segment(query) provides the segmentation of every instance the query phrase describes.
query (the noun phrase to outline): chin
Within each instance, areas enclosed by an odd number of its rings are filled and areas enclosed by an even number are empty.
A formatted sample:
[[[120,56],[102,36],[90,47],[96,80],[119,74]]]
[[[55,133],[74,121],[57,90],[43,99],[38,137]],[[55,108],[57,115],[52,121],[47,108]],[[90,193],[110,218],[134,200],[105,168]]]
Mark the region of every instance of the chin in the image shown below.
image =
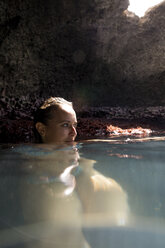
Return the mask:
[[[75,141],[75,137],[71,137],[67,139],[66,142],[71,142]]]

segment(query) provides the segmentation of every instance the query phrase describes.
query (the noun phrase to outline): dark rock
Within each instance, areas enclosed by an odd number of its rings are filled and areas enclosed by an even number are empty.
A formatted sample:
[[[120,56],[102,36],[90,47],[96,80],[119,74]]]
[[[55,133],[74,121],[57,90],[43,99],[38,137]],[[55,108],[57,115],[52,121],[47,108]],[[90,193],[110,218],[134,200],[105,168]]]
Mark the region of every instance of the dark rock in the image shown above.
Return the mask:
[[[111,134],[116,130],[120,131],[120,134],[126,132],[118,129],[118,127],[123,129],[134,128],[134,129],[140,126],[143,128],[147,128],[158,131],[162,133],[165,129],[165,107],[160,106],[158,107],[140,107],[136,108],[124,107],[125,108],[117,107],[92,107],[84,108],[77,112],[78,120],[78,125],[77,130],[79,139],[86,137],[90,138],[93,137],[104,137]],[[36,110],[43,100],[44,99],[36,99],[31,103],[28,97],[19,99],[7,98],[3,97],[0,101],[0,143],[7,143],[30,142],[34,142],[33,123],[33,117]],[[108,127],[112,125],[114,126],[109,129]],[[146,133],[144,129],[144,134]]]
[[[79,118],[103,119],[109,122],[125,122],[129,126],[130,122],[153,125],[164,128],[165,112],[165,45],[165,24],[164,20],[165,2],[149,10],[142,19],[127,10],[129,0],[81,0],[77,1],[59,0],[31,0],[17,1],[1,0],[0,5],[0,118],[1,124],[7,120],[1,131],[0,142],[23,140],[31,140],[31,134],[21,126],[17,139],[15,134],[9,135],[18,126],[13,123],[21,123],[27,127],[27,123],[33,120],[33,114],[46,97],[57,96],[63,97],[73,102]]]
[[[31,102],[35,97],[61,96],[74,101],[79,107],[84,106],[130,106],[134,107],[139,106],[165,106],[164,96],[165,92],[164,80],[165,72],[164,68],[165,60],[164,52],[165,32],[164,14],[165,6],[165,2],[150,10],[145,17],[140,19],[132,13],[126,11],[128,6],[128,0],[103,0],[99,1],[93,0],[86,1],[51,0],[46,2],[43,0],[32,0],[16,1],[2,0],[0,4],[0,61],[2,62],[0,68],[0,92],[2,96],[12,97],[29,96]]]

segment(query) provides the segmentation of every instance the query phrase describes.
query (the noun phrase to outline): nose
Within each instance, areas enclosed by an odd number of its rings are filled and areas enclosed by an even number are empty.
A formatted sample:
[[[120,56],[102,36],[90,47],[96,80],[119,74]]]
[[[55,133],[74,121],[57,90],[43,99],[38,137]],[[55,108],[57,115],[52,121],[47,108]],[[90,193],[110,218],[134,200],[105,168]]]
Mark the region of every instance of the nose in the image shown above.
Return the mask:
[[[78,135],[77,134],[77,132],[75,126],[72,125],[70,130],[70,134],[74,136]]]

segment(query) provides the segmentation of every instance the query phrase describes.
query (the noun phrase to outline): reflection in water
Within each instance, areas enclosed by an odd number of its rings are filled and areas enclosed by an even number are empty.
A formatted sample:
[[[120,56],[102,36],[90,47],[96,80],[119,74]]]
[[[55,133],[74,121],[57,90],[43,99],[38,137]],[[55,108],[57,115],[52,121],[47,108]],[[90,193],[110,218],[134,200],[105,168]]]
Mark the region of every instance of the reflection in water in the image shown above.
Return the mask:
[[[127,223],[128,213],[127,195],[119,184],[111,178],[105,177],[93,168],[95,161],[80,157],[76,146],[59,147],[55,146],[34,146],[16,147],[14,152],[17,152],[21,157],[17,166],[19,169],[19,177],[16,178],[18,188],[20,213],[22,216],[22,224],[18,228],[16,222],[13,232],[17,232],[12,236],[16,238],[8,240],[9,231],[6,231],[6,235],[3,241],[6,246],[23,242],[25,243],[22,247],[36,248],[39,247],[63,247],[61,248],[70,247],[84,248],[89,247],[82,232],[82,227],[88,226],[105,225],[124,225]]]
[[[144,158],[140,155],[136,155],[130,154],[131,155],[128,154],[114,153],[111,152],[107,155],[111,156],[115,156],[119,158],[130,158],[137,159],[141,159]]]

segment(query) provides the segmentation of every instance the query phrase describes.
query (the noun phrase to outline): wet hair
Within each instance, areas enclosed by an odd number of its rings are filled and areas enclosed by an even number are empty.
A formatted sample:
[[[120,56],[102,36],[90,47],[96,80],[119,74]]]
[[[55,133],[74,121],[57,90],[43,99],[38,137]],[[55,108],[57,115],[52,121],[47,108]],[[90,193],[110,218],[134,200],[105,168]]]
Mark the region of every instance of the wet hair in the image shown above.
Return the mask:
[[[34,134],[35,142],[38,143],[42,143],[42,139],[40,134],[39,133],[36,128],[36,123],[39,122],[43,123],[43,124],[47,125],[49,120],[51,120],[55,115],[55,111],[62,105],[66,105],[66,104],[72,107],[73,109],[73,105],[72,102],[70,102],[62,98],[58,97],[51,97],[49,98],[43,102],[43,103],[37,110],[34,115]]]

